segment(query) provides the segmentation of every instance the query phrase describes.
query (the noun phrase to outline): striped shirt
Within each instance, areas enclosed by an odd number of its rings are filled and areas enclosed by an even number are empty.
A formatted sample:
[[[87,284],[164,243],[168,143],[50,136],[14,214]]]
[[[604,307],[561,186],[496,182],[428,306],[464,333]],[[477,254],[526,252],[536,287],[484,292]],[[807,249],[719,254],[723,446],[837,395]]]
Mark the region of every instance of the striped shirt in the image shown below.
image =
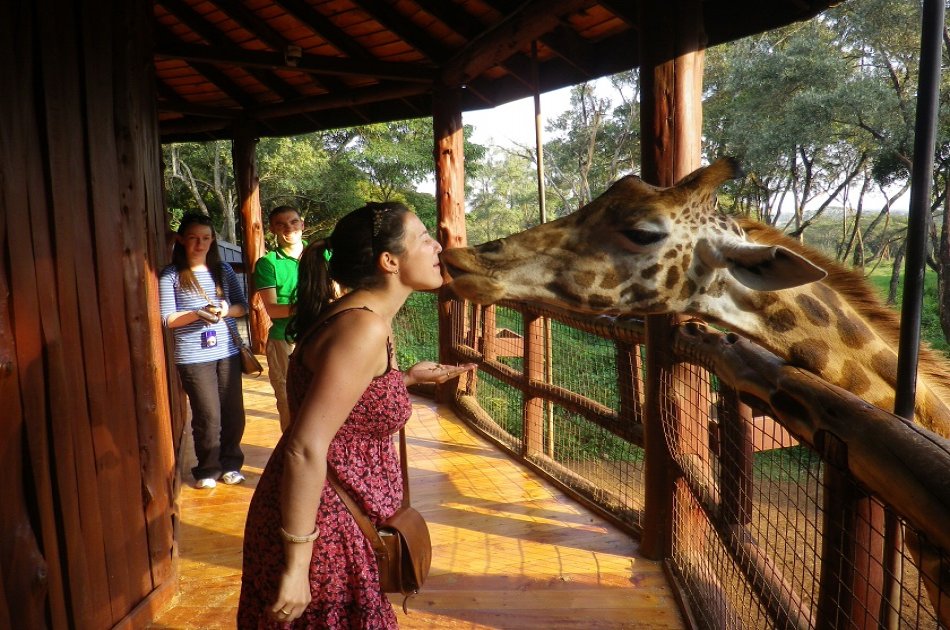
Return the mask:
[[[217,324],[211,324],[201,319],[195,322],[172,330],[175,342],[174,364],[189,364],[215,361],[237,354],[240,349],[233,339],[228,327],[237,332],[236,323],[233,318],[222,318]],[[178,271],[172,264],[161,271],[159,280],[160,300],[160,308],[163,324],[167,326],[168,317],[176,312],[197,310],[209,303],[204,295],[182,289],[180,285]],[[239,304],[247,308],[247,301],[239,281],[231,266],[222,262],[222,276],[225,299],[230,305]],[[197,270],[195,276],[206,295],[214,299],[216,295],[215,283],[209,270]],[[216,343],[208,348],[202,341],[202,334],[213,330]]]

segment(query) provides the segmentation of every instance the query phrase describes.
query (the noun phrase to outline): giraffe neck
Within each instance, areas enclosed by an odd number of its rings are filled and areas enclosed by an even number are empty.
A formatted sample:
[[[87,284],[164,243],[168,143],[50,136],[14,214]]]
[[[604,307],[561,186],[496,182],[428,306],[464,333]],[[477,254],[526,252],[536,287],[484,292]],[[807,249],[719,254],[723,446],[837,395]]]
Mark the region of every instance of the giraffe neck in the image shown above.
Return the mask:
[[[897,339],[899,323],[895,314],[874,302],[853,304],[854,295],[839,292],[834,285],[836,277],[828,276],[830,280],[776,292],[755,292],[727,279],[723,292],[707,294],[707,304],[697,307],[698,313],[717,320],[722,325],[748,337],[795,366],[808,370],[885,410],[893,410],[897,377]],[[950,385],[928,352],[923,350],[918,374],[915,419],[919,424],[950,438]]]

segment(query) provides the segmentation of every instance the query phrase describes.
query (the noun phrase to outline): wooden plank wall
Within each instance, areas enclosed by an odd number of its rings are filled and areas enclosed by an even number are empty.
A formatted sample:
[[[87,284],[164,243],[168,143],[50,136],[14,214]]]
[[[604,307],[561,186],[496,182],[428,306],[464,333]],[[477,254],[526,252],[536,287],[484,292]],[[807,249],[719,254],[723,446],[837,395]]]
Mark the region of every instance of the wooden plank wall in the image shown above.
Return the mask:
[[[150,53],[149,3],[93,0],[16,0],[0,4],[0,230],[0,450],[4,473],[0,478],[0,628],[111,628],[133,619],[174,582],[173,514],[175,475],[164,345],[158,310],[156,270],[168,259]]]

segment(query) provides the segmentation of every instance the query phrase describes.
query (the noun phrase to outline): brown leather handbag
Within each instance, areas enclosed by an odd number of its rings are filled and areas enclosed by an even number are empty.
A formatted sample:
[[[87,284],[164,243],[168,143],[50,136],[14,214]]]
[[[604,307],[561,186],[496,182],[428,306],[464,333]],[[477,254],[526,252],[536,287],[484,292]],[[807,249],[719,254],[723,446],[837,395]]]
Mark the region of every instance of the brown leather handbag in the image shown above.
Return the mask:
[[[381,590],[388,593],[400,593],[404,595],[403,610],[408,613],[407,604],[409,597],[417,593],[423,585],[430,569],[432,555],[430,535],[425,520],[419,512],[410,506],[406,440],[404,427],[400,432],[400,459],[403,483],[403,498],[401,507],[389,518],[377,527],[341,484],[334,470],[328,466],[328,479],[373,547],[379,569]]]

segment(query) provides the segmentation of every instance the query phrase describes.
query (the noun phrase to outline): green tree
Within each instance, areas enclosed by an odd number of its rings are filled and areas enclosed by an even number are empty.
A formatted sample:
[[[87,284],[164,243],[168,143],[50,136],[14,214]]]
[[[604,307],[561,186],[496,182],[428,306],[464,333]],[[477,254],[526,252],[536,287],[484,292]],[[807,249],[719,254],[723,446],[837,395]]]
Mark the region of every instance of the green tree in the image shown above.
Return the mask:
[[[230,142],[214,141],[206,143],[176,143],[164,145],[162,150],[165,167],[164,182],[166,201],[175,226],[185,212],[196,211],[212,217],[218,231],[225,241],[236,242],[235,217],[237,199],[233,177]]]
[[[597,94],[594,84],[583,84],[573,87],[571,94],[571,109],[562,113],[548,125],[547,129],[554,137],[544,144],[546,185],[550,194],[548,213],[552,217],[566,215],[587,204],[624,173],[637,170],[639,162],[639,80],[635,73],[621,73],[611,78],[612,85],[621,96],[621,103],[615,104],[609,99]],[[534,151],[523,153],[535,161]]]

